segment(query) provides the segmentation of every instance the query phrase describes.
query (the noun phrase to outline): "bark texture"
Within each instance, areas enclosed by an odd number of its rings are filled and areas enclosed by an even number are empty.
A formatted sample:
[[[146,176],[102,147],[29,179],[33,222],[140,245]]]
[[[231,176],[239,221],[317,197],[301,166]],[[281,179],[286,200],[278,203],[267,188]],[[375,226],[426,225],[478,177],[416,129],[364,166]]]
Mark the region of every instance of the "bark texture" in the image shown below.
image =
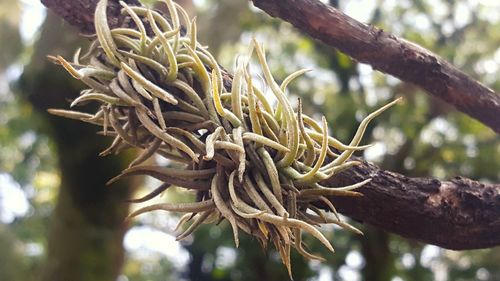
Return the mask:
[[[458,110],[478,120],[496,132],[500,134],[500,95],[456,68],[435,54],[413,43],[397,37],[378,28],[361,23],[346,15],[336,9],[317,0],[252,0],[255,6],[261,9],[271,16],[283,19],[310,36],[336,48],[356,60],[370,65],[375,69],[394,76],[404,81],[413,83],[423,89],[428,93],[441,99],[447,103],[452,105]]]
[[[359,221],[365,222],[405,237],[455,250],[484,248],[500,245],[500,184],[485,184],[465,178],[457,178],[447,181],[425,178],[410,178],[397,173],[382,170],[371,164],[363,162],[360,166],[351,169],[333,178],[330,183],[340,186],[372,178],[372,182],[360,189],[364,196],[360,198],[331,198],[342,213]],[[378,30],[356,22],[337,11],[316,1],[254,1],[255,4],[272,14],[303,25],[312,36],[324,38],[338,45],[340,50],[350,50],[349,54],[360,61],[373,62],[374,67],[395,75],[400,72],[400,78],[428,88],[435,94],[455,105],[461,110],[485,122],[498,132],[500,131],[500,120],[495,116],[499,113],[500,102],[493,92],[422,48]],[[73,9],[71,13],[59,8],[53,10],[84,32],[87,31],[94,10],[84,7],[83,2],[95,7],[97,1],[41,0],[49,7],[56,5]],[[118,15],[118,22],[123,21],[120,14],[113,10],[119,6],[111,5],[109,9],[110,15]],[[223,79],[227,88],[231,83],[231,76],[226,73]],[[390,50],[386,52],[379,51],[386,44]],[[459,87],[475,90],[469,92]],[[352,33],[348,39],[345,32]],[[336,33],[344,36],[335,37]],[[332,16],[336,21],[330,22]],[[333,29],[333,25],[341,30]],[[397,57],[403,61],[396,61]]]
[[[67,0],[40,0],[44,5],[73,26],[77,27],[80,32],[84,34],[91,34],[95,33],[94,22],[94,12],[98,1],[94,0],[79,0],[75,1]],[[123,23],[124,18],[121,14],[121,7],[118,0],[108,0],[108,22],[110,26],[115,27],[119,26]],[[140,5],[139,0],[122,0],[131,5]]]
[[[359,166],[348,170],[330,179],[328,184],[340,186],[357,182],[372,177],[372,182],[357,190],[365,195],[359,198],[337,197],[331,197],[340,212],[356,220],[370,224],[405,237],[451,249],[458,250],[484,248],[500,245],[500,184],[487,184],[461,177],[457,177],[448,181],[426,178],[412,178],[393,172],[382,170],[374,165],[364,162]]]

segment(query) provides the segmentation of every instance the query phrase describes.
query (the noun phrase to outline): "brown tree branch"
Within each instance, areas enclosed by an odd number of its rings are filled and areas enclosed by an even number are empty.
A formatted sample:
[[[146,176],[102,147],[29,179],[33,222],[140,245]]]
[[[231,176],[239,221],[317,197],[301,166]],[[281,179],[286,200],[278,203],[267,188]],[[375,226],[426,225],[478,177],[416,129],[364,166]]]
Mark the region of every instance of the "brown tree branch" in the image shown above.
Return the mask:
[[[500,244],[500,184],[483,184],[466,178],[456,178],[450,181],[440,181],[435,179],[417,178],[411,178],[392,172],[384,171],[373,165],[363,162],[363,164],[344,172],[329,181],[334,185],[344,185],[360,181],[372,177],[373,181],[359,190],[365,195],[361,198],[332,198],[340,211],[353,218],[379,227],[383,229],[406,237],[452,249],[470,249],[492,247]],[[54,11],[65,17],[68,22],[75,25],[83,32],[90,32],[89,25],[93,15],[93,10],[88,7],[95,6],[96,0],[82,0],[78,1],[62,0],[42,0],[45,4],[59,6]],[[115,9],[119,6],[111,5],[108,11],[114,15],[121,15]],[[224,78],[226,87],[230,88],[231,76],[226,74]],[[124,19],[115,19],[117,23]],[[64,7],[72,11],[66,11]]]
[[[394,76],[404,81],[410,82],[420,87],[430,94],[437,97],[454,106],[458,110],[478,120],[499,134],[500,132],[500,95],[456,68],[435,54],[413,43],[397,37],[378,28],[361,23],[333,8],[317,0],[252,0],[254,5],[274,17],[278,17],[290,23],[310,36],[338,49],[358,61],[370,65],[375,69]]]
[[[64,19],[64,20],[77,28],[82,34],[91,34],[95,32],[94,23],[94,13],[98,0],[79,0],[75,1],[67,0],[41,0],[42,4]],[[118,0],[109,0],[108,3],[108,13],[107,11],[109,25],[113,27],[120,26],[123,22],[125,18],[121,13],[121,7]],[[141,5],[138,0],[122,0],[131,5]]]
[[[352,218],[381,228],[405,237],[440,246],[449,249],[460,250],[492,247],[500,245],[500,184],[487,184],[461,177],[457,177],[448,181],[425,178],[412,178],[393,172],[382,170],[376,166],[363,161],[361,165],[346,171],[330,179],[329,184],[333,186],[341,186],[355,183],[368,178],[372,178],[371,182],[359,189],[364,196],[360,198],[336,197],[331,198],[340,212]]]

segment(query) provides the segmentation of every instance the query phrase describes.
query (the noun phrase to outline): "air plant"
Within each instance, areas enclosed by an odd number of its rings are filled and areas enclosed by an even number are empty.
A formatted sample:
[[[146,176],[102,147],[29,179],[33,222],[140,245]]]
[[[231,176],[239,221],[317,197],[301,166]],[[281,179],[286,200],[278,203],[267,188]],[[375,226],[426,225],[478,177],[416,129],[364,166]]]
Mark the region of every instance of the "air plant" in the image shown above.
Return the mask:
[[[288,83],[308,70],[300,70],[291,74],[279,85],[275,80],[267,64],[263,47],[253,39],[248,56],[237,59],[236,69],[230,87],[224,83],[223,72],[212,54],[197,41],[196,24],[179,5],[169,0],[164,1],[168,8],[170,20],[166,20],[163,14],[145,7],[129,6],[121,1],[122,12],[130,18],[132,27],[110,28],[107,22],[107,0],[101,0],[96,7],[95,18],[96,38],[83,56],[78,49],[71,63],[60,56],[50,58],[88,86],[72,103],[71,107],[92,101],[99,104],[97,112],[91,114],[68,110],[50,109],[52,114],[88,122],[102,127],[101,135],[113,137],[112,143],[101,155],[121,152],[129,148],[140,148],[141,152],[120,175],[112,179],[110,183],[128,176],[145,174],[164,182],[149,194],[130,202],[144,202],[156,196],[173,185],[196,193],[196,202],[155,204],[136,210],[130,217],[157,210],[184,213],[177,227],[187,226],[176,238],[180,240],[188,236],[201,224],[227,220],[232,228],[235,243],[238,247],[240,230],[254,236],[265,248],[269,242],[275,246],[290,274],[290,250],[292,246],[307,259],[324,259],[307,251],[302,238],[302,232],[312,235],[333,252],[333,246],[316,227],[322,224],[334,224],[356,233],[361,233],[358,229],[341,220],[328,196],[361,196],[355,189],[368,183],[370,179],[344,187],[322,186],[325,180],[359,163],[348,159],[354,152],[368,148],[359,144],[369,122],[398,101],[393,101],[370,114],[362,121],[350,143],[344,144],[328,134],[328,126],[324,116],[320,124],[302,112],[302,104],[299,99],[297,111],[292,107],[285,94]],[[263,91],[255,86],[249,70],[249,60],[255,52],[267,86],[278,101],[276,105],[271,104]],[[155,154],[180,164],[175,167],[142,164]],[[330,208],[328,212],[317,207],[317,201]]]

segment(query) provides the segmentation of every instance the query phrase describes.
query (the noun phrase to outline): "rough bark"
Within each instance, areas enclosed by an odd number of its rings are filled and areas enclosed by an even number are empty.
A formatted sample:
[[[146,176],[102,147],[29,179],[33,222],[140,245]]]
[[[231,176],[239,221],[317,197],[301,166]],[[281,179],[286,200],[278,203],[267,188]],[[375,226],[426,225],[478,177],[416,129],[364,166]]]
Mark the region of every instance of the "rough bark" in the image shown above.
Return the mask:
[[[361,198],[332,198],[339,210],[348,216],[402,236],[451,249],[470,249],[492,247],[500,244],[500,184],[485,184],[465,178],[456,178],[449,181],[440,181],[436,179],[420,178],[410,178],[400,174],[382,170],[372,164],[364,163],[337,176],[330,183],[341,186],[369,178],[373,179],[371,183],[359,190],[365,195]],[[472,85],[479,89],[487,89],[429,53],[384,33],[373,31],[381,36],[379,39],[396,41],[408,56],[406,63],[414,62],[421,67],[412,74],[428,76],[429,82],[446,84],[446,88],[455,87],[461,84]],[[474,105],[468,109],[477,115],[486,114],[494,128],[500,129],[499,122],[491,115],[493,110],[498,113],[498,103],[494,97],[486,98],[477,93],[465,95],[477,95],[482,97],[469,101]],[[53,10],[65,16],[67,21],[85,31],[86,25],[80,26],[81,20],[93,17],[81,14],[90,11],[87,9],[69,14],[63,11]],[[434,70],[425,70],[425,62],[433,59],[442,66],[434,65]],[[50,7],[51,3],[74,3],[79,1],[59,0],[42,0]],[[360,46],[351,48],[361,53],[370,46],[360,41]],[[435,70],[449,69],[453,75],[436,74]],[[380,68],[391,69],[395,66],[381,62]],[[231,84],[230,74],[224,77],[226,87]],[[304,7],[303,19],[307,19],[308,8]],[[337,15],[338,11],[325,7],[330,13]],[[328,29],[318,24],[319,31]],[[441,95],[448,95],[454,96],[453,92],[446,92]],[[360,28],[365,26],[358,23],[353,23]],[[82,5],[74,4],[73,9],[76,9]],[[254,1],[265,6],[264,1]],[[273,0],[268,3],[278,6]],[[484,108],[476,101],[481,100]],[[316,8],[320,4],[312,3]],[[411,76],[408,70],[405,75]],[[291,4],[297,1],[287,1]],[[317,11],[318,16],[323,11]],[[353,19],[343,19],[349,22]],[[93,0],[94,6],[97,0]]]
[[[94,23],[94,13],[96,5],[99,2],[95,0],[80,0],[76,1],[64,0],[40,0],[44,5],[73,26],[77,27],[80,32],[84,34],[91,34],[95,32]],[[108,0],[108,24],[113,27],[120,26],[123,22],[124,18],[121,14],[121,7],[118,0]],[[122,0],[131,5],[140,5],[140,2],[136,0]]]
[[[392,172],[383,170],[372,164],[363,161],[362,164],[330,179],[329,184],[336,186],[348,185],[369,178],[373,178],[371,182],[358,190],[365,196],[359,198],[345,197],[335,197],[331,199],[342,213],[356,220],[376,226],[390,232],[409,238],[450,249],[459,250],[494,247],[500,244],[500,184],[487,184],[461,177],[457,177],[448,181],[426,178],[413,178]]]
[[[357,61],[371,65],[375,69],[394,76],[404,81],[413,83],[423,89],[428,93],[441,99],[447,103],[452,105],[458,110],[478,120],[496,132],[500,134],[500,95],[456,68],[435,54],[413,43],[397,37],[378,28],[361,23],[346,15],[336,9],[317,0],[252,0],[255,6],[261,9],[271,16],[280,18],[290,23],[310,36],[338,49]]]

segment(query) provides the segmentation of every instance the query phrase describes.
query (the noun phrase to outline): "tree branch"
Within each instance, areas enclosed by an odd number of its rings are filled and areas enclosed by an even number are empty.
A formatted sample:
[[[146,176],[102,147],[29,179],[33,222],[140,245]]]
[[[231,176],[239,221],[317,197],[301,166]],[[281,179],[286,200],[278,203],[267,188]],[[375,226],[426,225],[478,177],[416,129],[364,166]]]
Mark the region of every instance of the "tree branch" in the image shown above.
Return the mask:
[[[458,110],[478,120],[500,134],[500,94],[495,92],[456,68],[435,54],[413,43],[397,37],[378,28],[361,23],[333,8],[317,0],[252,0],[254,5],[274,17],[278,17],[290,23],[310,36],[338,49],[358,61],[370,65],[375,69],[394,76],[404,81],[410,82],[420,87],[430,94],[437,97],[454,106]]]
[[[328,183],[333,186],[342,186],[355,183],[368,178],[372,178],[371,182],[359,189],[364,196],[360,198],[346,197],[332,197],[331,199],[340,212],[352,218],[378,227],[405,237],[440,246],[448,249],[461,250],[493,247],[500,244],[500,184],[484,184],[467,178],[459,177],[447,181],[425,178],[412,178],[393,172],[382,170],[376,166],[363,161],[361,165],[350,169],[330,179]]]
[[[65,0],[41,0],[42,3],[49,9],[61,17],[67,22],[76,27],[82,34],[91,34],[95,32],[94,23],[94,13],[98,0],[79,0],[75,1]],[[111,27],[115,27],[120,26],[124,22],[125,18],[121,13],[121,7],[118,0],[109,0],[107,13],[108,17],[108,22]],[[122,0],[131,5],[141,5],[138,0]]]
[[[490,247],[500,245],[500,184],[483,184],[466,178],[456,178],[450,181],[440,181],[435,179],[413,178],[380,169],[363,161],[361,165],[344,172],[329,181],[334,185],[344,185],[360,181],[371,177],[373,181],[359,190],[365,195],[360,198],[332,198],[340,211],[353,218],[379,227],[383,229],[406,237],[452,249],[470,249]],[[81,31],[87,33],[92,31],[89,27],[93,17],[93,11],[90,7],[95,7],[96,0],[82,0],[78,1],[62,0],[41,0],[48,5],[56,5],[53,11],[64,17],[70,23],[77,26]],[[111,4],[108,13],[121,16],[118,12],[119,6]],[[231,76],[227,74],[223,77],[226,87],[230,89]],[[123,18],[119,18],[116,22],[122,22]]]

